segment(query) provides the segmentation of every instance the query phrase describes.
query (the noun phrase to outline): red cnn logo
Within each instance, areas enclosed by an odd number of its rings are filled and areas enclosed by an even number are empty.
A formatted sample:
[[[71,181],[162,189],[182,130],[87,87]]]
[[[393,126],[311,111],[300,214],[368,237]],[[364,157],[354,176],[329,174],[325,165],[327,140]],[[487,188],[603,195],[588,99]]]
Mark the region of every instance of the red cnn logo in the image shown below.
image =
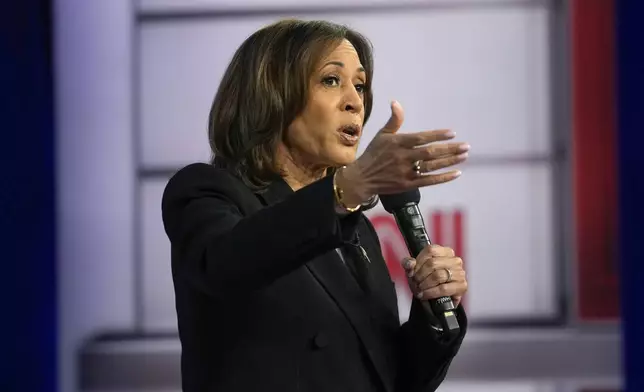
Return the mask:
[[[382,251],[399,296],[403,297],[405,303],[411,303],[411,294],[404,271],[400,264],[401,260],[409,254],[403,238],[392,215],[388,214],[377,214],[369,217],[377,232],[380,240]],[[464,247],[464,213],[460,208],[451,210],[431,210],[424,218],[432,243],[453,248],[457,256],[465,260]]]

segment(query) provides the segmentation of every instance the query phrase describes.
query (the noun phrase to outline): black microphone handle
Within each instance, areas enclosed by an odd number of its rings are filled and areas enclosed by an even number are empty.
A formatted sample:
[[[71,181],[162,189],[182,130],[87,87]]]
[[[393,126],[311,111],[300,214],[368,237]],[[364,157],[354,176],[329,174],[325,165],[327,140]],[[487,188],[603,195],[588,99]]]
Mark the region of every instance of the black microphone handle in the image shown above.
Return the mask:
[[[409,202],[402,208],[392,212],[410,253],[413,257],[417,257],[418,255],[426,246],[431,244],[424,222],[417,203]],[[432,313],[438,320],[444,332],[452,333],[458,331],[460,327],[457,320],[452,299],[449,297],[445,296],[427,301],[420,301],[425,308],[429,307]]]

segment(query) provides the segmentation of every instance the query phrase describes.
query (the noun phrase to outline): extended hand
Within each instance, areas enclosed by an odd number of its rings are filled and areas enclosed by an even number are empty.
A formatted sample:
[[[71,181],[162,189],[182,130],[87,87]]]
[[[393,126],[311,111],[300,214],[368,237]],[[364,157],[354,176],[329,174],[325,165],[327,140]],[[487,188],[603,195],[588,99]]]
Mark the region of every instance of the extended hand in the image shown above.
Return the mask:
[[[345,191],[347,200],[357,205],[375,194],[390,194],[443,183],[451,181],[460,176],[460,171],[455,169],[440,173],[433,173],[437,170],[448,168],[464,162],[468,156],[469,145],[461,142],[446,142],[455,136],[450,130],[436,130],[407,133],[398,132],[404,120],[404,112],[399,103],[393,102],[391,108],[392,113],[388,122],[377,134],[360,157],[339,173],[338,182]]]

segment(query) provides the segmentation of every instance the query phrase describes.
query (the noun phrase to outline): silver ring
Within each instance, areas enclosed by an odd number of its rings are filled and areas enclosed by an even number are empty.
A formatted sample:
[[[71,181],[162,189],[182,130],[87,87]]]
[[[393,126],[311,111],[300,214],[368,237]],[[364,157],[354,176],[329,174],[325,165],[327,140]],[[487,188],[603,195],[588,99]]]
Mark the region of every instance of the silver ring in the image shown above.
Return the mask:
[[[444,268],[448,275],[448,277],[445,283],[450,283],[452,280],[453,275],[450,269],[448,268]]]
[[[417,175],[421,175],[421,160],[418,160],[414,162],[413,169],[416,174]]]

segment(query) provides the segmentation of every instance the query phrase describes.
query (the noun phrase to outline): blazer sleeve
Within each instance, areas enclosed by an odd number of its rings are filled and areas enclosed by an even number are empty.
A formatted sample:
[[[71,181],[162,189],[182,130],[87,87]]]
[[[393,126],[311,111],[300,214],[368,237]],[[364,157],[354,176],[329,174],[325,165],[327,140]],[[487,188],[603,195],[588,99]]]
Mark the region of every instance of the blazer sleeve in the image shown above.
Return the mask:
[[[458,335],[448,338],[441,336],[432,328],[426,311],[420,304],[419,300],[413,299],[409,320],[401,326],[400,335],[400,357],[399,370],[397,374],[397,391],[416,392],[433,392],[438,388],[445,378],[453,359],[459,351],[467,329],[467,319],[461,304],[457,307],[456,312],[460,327]]]
[[[413,298],[409,319],[400,327],[398,340],[399,346],[399,359],[396,384],[396,392],[433,392],[438,388],[445,378],[451,363],[459,350],[467,330],[467,317],[461,304],[455,309],[460,328],[458,335],[447,338],[443,336],[432,327],[429,314],[418,299]],[[365,219],[376,241],[380,245],[377,233],[369,220]]]
[[[282,201],[245,216],[242,205],[250,203],[255,196],[243,183],[226,172],[206,164],[192,164],[182,169],[171,178],[164,191],[162,202],[162,214],[165,231],[171,243],[173,255],[173,274],[204,293],[215,297],[242,296],[261,288],[304,264],[312,258],[340,246],[343,240],[352,236],[356,229],[361,213],[357,212],[341,217],[336,213],[332,177],[326,177],[288,196]]]

